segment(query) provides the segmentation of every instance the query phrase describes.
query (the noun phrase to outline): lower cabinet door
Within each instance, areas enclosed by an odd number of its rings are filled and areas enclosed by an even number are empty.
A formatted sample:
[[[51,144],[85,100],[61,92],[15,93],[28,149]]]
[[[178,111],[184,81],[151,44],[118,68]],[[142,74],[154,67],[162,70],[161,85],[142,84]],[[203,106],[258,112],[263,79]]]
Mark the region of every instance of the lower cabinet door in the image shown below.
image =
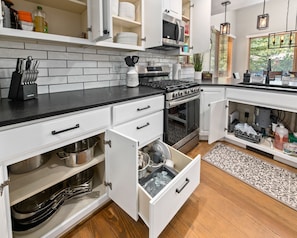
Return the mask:
[[[106,175],[107,181],[110,185],[108,193],[111,199],[115,202],[134,219],[137,220],[139,215],[149,228],[150,238],[156,238],[163,230],[184,203],[200,183],[200,155],[193,159],[189,157],[169,146],[171,157],[174,163],[174,168],[177,174],[160,192],[153,197],[138,183],[138,150],[137,141],[124,135],[114,130],[108,130],[106,133],[106,141],[111,141],[105,146],[107,168]],[[134,214],[137,210],[138,215]]]

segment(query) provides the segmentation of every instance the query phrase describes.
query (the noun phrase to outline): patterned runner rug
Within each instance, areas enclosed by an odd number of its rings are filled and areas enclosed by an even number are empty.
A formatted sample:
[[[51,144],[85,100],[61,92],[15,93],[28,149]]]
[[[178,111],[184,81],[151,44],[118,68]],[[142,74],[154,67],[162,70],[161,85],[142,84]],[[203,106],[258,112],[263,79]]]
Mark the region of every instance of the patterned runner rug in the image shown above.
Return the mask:
[[[297,210],[297,174],[289,171],[245,153],[225,145],[221,143],[217,143],[212,150],[207,153],[202,159],[237,178],[251,186],[266,194],[292,208]]]

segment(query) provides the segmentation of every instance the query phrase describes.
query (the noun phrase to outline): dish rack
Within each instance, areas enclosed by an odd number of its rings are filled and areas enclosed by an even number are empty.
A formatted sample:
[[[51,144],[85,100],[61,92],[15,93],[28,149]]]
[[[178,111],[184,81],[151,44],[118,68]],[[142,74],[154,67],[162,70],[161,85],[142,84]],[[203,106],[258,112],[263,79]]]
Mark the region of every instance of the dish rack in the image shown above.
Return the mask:
[[[262,136],[262,135],[258,133],[256,135],[254,134],[250,134],[252,133],[247,134],[247,133],[237,129],[234,130],[234,135],[239,138],[246,140],[253,143],[260,143]]]

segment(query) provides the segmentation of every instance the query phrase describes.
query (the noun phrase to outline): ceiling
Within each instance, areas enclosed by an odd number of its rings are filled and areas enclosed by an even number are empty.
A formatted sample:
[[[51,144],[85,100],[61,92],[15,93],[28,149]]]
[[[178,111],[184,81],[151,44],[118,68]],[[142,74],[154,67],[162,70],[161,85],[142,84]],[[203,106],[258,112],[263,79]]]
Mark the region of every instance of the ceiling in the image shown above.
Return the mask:
[[[228,0],[232,3],[228,5],[227,6],[227,11],[234,10],[241,8],[242,8],[256,4],[262,3],[265,1],[261,0]],[[223,13],[225,9],[225,6],[221,5],[221,3],[227,1],[225,0],[211,0],[212,2],[212,11],[211,15],[215,15],[221,13]],[[268,0],[266,0],[267,3]]]

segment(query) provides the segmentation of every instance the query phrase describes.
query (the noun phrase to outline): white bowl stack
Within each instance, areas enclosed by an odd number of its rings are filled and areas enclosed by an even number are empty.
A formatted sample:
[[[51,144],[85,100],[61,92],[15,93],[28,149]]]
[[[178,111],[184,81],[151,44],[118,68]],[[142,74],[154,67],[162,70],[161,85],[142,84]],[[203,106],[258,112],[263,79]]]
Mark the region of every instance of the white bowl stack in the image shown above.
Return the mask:
[[[129,2],[120,2],[119,5],[119,16],[125,18],[126,18],[133,21],[135,20],[135,5]]]
[[[121,33],[117,33],[116,38],[116,42],[119,43],[133,45],[137,45],[138,35],[136,33],[132,32],[119,32]]]

